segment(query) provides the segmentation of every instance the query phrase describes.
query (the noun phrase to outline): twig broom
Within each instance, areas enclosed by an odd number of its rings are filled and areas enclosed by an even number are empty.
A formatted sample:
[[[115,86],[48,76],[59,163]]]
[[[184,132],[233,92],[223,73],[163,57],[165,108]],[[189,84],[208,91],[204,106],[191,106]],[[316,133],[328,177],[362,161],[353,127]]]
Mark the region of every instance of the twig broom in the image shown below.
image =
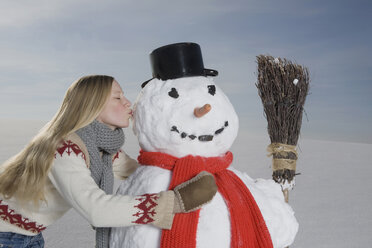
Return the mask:
[[[302,122],[303,108],[308,91],[309,85],[309,73],[307,68],[293,63],[288,60],[269,56],[257,55],[258,71],[258,81],[256,84],[264,108],[264,112],[268,123],[268,132],[270,137],[271,143],[268,147],[269,156],[273,156],[273,162],[272,166],[273,172],[272,176],[275,181],[281,185],[286,202],[288,202],[288,191],[292,189],[295,183],[296,167],[296,162],[298,157],[296,149]]]

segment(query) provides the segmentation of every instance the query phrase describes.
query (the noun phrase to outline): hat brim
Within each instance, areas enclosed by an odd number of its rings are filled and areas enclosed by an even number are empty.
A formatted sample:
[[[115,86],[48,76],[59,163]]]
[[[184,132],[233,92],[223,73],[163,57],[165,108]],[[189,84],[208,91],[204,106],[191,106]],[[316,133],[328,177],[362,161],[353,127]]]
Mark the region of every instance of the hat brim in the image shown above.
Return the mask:
[[[217,76],[218,75],[218,71],[216,70],[210,69],[206,69],[205,67],[204,72],[204,74],[207,76]]]
[[[147,83],[153,79],[155,78],[152,78],[146,81],[141,84],[141,88],[144,88],[147,84]]]
[[[218,75],[218,71],[217,70],[209,69],[204,69],[204,76],[213,76],[213,77]],[[146,81],[141,84],[141,88],[144,88],[147,84],[149,82],[154,79],[154,77]],[[196,74],[195,76],[197,76]]]

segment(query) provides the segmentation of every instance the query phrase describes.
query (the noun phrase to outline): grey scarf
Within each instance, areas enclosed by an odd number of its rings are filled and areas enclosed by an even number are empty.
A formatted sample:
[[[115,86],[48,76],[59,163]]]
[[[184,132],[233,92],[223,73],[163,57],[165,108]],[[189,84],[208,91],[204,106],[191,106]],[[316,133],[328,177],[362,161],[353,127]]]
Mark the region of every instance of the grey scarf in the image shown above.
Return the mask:
[[[120,128],[113,130],[106,125],[95,120],[91,124],[76,131],[76,133],[82,140],[86,146],[89,154],[91,175],[98,186],[108,194],[113,194],[113,187],[114,179],[112,167],[112,155],[116,153],[121,148],[124,143],[124,131]],[[110,228],[96,228],[96,248],[109,248],[109,242]],[[102,158],[100,153],[100,152],[102,152]]]

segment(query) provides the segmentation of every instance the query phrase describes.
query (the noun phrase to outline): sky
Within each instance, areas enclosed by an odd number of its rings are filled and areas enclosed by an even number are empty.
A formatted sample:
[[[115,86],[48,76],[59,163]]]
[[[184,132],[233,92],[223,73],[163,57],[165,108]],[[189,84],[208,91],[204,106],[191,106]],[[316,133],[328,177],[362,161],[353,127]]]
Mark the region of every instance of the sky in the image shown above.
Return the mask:
[[[196,1],[159,0],[155,1],[115,0],[100,1],[96,0],[1,0],[0,5],[0,119],[37,120],[48,120],[52,118],[59,106],[69,85],[82,76],[90,74],[105,74],[114,76],[121,85],[127,98],[134,102],[139,91],[141,83],[151,77],[149,53],[157,47],[177,42],[197,42],[201,47],[205,67],[220,71],[215,81],[229,97],[240,119],[240,132],[267,135],[267,124],[255,84],[257,80],[256,56],[262,54],[289,59],[308,68],[310,72],[310,91],[306,101],[301,138],[368,143],[372,144],[372,53],[372,14],[372,5],[371,1],[283,0],[210,0]]]

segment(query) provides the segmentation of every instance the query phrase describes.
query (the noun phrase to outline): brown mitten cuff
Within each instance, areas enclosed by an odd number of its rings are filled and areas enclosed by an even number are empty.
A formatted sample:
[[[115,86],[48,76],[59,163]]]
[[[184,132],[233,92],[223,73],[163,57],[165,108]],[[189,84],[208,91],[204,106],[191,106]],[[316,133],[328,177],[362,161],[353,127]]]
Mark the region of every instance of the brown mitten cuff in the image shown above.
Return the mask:
[[[214,176],[206,171],[201,171],[198,175],[191,179],[175,187],[174,190],[175,195],[178,202],[175,202],[174,208],[175,214],[177,210],[178,211],[187,213],[198,209],[212,200],[217,191],[217,187],[215,181]]]

